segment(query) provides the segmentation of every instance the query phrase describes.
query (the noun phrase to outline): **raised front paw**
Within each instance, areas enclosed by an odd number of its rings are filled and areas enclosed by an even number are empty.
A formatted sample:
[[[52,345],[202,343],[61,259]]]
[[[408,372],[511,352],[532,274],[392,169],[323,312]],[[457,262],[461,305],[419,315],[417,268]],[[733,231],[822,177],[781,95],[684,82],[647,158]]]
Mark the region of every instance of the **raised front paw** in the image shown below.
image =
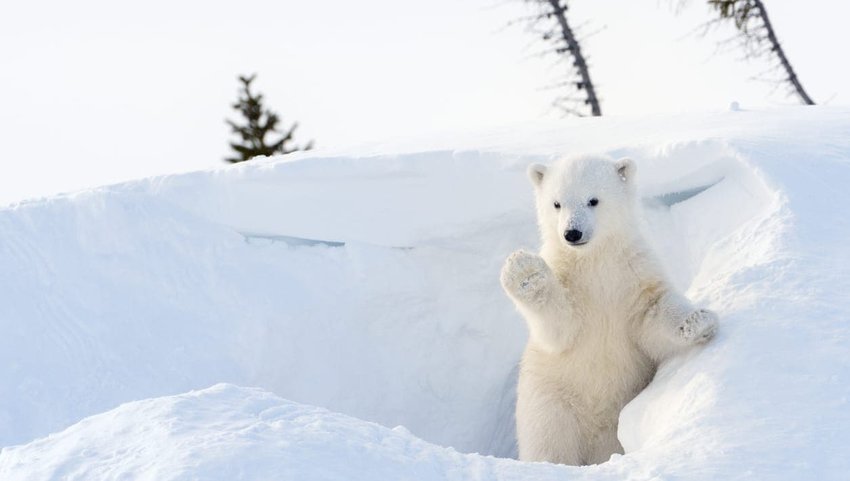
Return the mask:
[[[510,294],[519,299],[531,302],[543,302],[547,293],[547,289],[553,278],[553,273],[543,259],[537,255],[523,250],[519,250],[510,255],[507,259],[501,271],[501,282],[504,289]]]
[[[691,343],[704,343],[713,338],[716,333],[718,326],[718,316],[712,311],[705,309],[698,309],[686,317],[680,325],[679,330],[680,334],[685,341]]]

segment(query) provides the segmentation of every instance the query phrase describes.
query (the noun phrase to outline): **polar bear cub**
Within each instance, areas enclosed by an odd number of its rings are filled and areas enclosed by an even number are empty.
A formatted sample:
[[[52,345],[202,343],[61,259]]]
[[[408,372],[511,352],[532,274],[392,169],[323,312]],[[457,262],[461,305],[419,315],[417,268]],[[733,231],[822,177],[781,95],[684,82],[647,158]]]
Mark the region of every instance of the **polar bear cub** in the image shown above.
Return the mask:
[[[537,215],[542,244],[540,255],[518,250],[508,258],[501,272],[501,284],[527,323],[530,337],[521,361],[516,412],[519,459],[579,465],[602,463],[623,450],[616,436],[619,411],[650,382],[660,361],[712,338],[717,328],[717,316],[711,311],[697,308],[672,288],[641,234],[638,226],[634,163],[628,159],[615,161],[597,156],[563,160],[551,166],[533,165],[527,170],[536,194]]]

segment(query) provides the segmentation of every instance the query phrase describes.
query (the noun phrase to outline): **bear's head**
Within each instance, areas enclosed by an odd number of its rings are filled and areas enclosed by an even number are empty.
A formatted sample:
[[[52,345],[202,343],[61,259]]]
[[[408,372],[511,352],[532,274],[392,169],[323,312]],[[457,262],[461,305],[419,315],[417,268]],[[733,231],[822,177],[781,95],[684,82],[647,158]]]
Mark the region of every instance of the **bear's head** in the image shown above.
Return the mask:
[[[581,157],[564,159],[549,166],[534,164],[528,167],[528,174],[535,188],[539,224],[544,245],[583,250],[592,248],[615,236],[627,234],[634,228],[635,178],[636,167],[630,159],[613,160],[602,157]]]

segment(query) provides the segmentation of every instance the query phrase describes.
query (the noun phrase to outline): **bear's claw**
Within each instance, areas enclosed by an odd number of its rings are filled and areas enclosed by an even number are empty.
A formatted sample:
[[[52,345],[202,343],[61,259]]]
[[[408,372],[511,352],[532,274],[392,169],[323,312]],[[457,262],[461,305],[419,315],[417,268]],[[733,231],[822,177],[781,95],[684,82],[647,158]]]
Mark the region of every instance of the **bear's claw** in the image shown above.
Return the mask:
[[[705,309],[698,309],[686,317],[679,327],[679,331],[682,338],[689,342],[696,343],[703,343],[713,338],[716,333],[718,325],[718,316],[712,311]]]

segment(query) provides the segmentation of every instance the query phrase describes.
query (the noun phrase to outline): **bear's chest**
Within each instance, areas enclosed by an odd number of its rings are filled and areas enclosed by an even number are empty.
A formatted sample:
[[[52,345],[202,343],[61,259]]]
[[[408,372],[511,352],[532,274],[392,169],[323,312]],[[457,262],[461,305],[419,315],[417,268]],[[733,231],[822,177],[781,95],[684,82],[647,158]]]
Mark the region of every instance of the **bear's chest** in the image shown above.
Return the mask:
[[[618,329],[629,329],[635,324],[635,319],[643,310],[640,294],[644,291],[638,278],[626,267],[616,264],[608,264],[591,268],[577,269],[560,278],[570,297],[575,316],[586,322],[603,330]]]

